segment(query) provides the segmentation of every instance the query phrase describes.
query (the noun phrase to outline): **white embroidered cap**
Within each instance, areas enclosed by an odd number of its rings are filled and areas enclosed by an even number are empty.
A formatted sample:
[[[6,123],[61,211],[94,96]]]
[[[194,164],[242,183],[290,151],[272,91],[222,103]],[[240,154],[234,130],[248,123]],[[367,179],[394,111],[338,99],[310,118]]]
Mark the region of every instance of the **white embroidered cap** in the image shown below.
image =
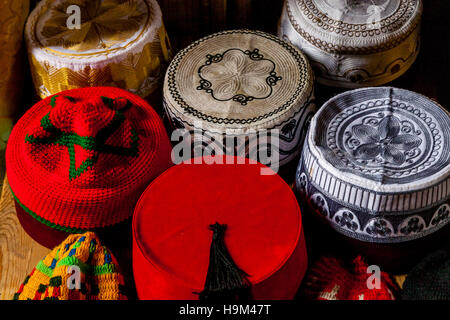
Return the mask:
[[[407,90],[388,87],[379,87],[349,91],[328,100],[312,120],[296,177],[297,189],[330,224],[333,228],[345,235],[363,241],[383,243],[403,242],[417,239],[436,232],[448,224],[450,220],[450,114],[435,102],[419,94]]]
[[[415,60],[419,52],[420,44],[419,34],[422,11],[422,0],[370,0],[366,1],[354,0],[286,0],[279,26],[279,35],[303,50],[310,60],[315,71],[318,82],[327,85],[339,87],[353,88],[382,85],[397,78],[407,71]]]
[[[200,129],[209,136],[213,136],[220,149],[229,147],[222,142],[224,137],[237,136],[241,137],[250,133],[264,130],[279,131],[279,164],[285,164],[299,154],[309,122],[315,111],[312,71],[306,58],[299,50],[290,44],[272,35],[258,31],[242,30],[232,30],[211,35],[197,41],[178,53],[169,66],[164,83],[164,103],[166,111],[174,126],[191,130]],[[246,140],[247,146],[237,146],[237,148],[256,150],[251,138]]]

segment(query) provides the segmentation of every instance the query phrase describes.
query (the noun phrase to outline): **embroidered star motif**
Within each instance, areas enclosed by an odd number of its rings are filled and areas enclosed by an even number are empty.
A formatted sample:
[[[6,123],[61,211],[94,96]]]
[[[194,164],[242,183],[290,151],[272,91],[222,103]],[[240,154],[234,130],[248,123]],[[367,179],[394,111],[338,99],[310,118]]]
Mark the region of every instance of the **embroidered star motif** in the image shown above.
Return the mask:
[[[93,136],[82,136],[74,132],[66,132],[55,126],[50,119],[50,112],[41,119],[41,126],[44,131],[52,135],[44,137],[36,137],[33,135],[27,135],[25,139],[26,143],[41,144],[50,144],[64,146],[68,148],[70,161],[69,174],[69,179],[72,180],[78,177],[94,165],[97,161],[100,153],[111,154],[123,156],[138,157],[138,150],[139,138],[136,130],[131,128],[131,136],[130,147],[124,147],[107,144],[106,142],[121,126],[125,120],[124,112],[131,107],[132,103],[128,100],[126,106],[119,110],[114,110],[114,115],[111,121]],[[88,151],[96,152],[83,161],[77,169],[76,166],[76,159],[75,146],[78,146]],[[104,104],[112,109],[114,100],[106,97],[102,97]],[[56,95],[51,100],[50,105],[55,108]],[[64,97],[72,101],[72,97]]]

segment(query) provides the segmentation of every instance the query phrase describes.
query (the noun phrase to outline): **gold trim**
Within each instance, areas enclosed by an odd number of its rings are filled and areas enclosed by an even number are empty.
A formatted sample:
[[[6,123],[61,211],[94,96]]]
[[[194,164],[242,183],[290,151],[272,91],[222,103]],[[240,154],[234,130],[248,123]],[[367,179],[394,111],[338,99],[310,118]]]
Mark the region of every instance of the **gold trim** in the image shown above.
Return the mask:
[[[146,44],[141,52],[135,54],[129,53],[124,60],[118,63],[112,63],[101,69],[95,69],[89,66],[85,66],[83,70],[77,71],[67,68],[57,68],[51,65],[47,62],[38,62],[34,56],[30,55],[30,63],[32,67],[32,74],[34,83],[39,95],[43,98],[61,91],[82,87],[103,86],[111,86],[123,88],[133,92],[143,97],[147,96],[155,90],[160,78],[161,78],[163,65],[171,58],[171,52],[167,47],[168,39],[166,31],[163,24],[153,42]]]
[[[36,25],[43,11],[48,11],[51,3],[42,6],[41,10],[37,16],[36,20],[34,22],[32,27],[34,35],[35,42],[39,44],[40,49],[48,52],[52,52],[54,54],[73,57],[86,57],[112,53],[118,51],[125,49],[132,45],[141,39],[142,35],[146,32],[150,23],[153,19],[154,13],[153,9],[150,5],[146,0],[139,0],[144,2],[147,7],[148,11],[147,21],[140,34],[135,39],[131,41],[126,45],[122,47],[91,53],[81,54],[66,53],[62,52],[49,48],[41,43],[40,39],[37,35],[37,30]]]

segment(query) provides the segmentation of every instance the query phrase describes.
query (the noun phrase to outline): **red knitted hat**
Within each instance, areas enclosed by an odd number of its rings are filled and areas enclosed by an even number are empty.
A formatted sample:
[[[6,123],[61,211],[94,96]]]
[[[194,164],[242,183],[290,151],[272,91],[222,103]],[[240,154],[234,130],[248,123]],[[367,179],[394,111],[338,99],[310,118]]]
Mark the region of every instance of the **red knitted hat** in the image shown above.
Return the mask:
[[[7,147],[6,156],[7,177],[17,204],[31,216],[43,224],[62,231],[73,232],[110,226],[114,225],[130,217],[139,197],[151,181],[171,165],[171,145],[161,120],[149,104],[137,96],[121,89],[109,87],[95,87],[65,91],[41,101],[31,108],[18,122],[14,128]]]
[[[151,184],[138,202],[133,219],[133,269],[139,299],[179,299],[183,300],[210,299],[217,293],[219,297],[227,296],[227,290],[248,288],[250,292],[246,298],[263,299],[292,299],[296,293],[306,270],[307,260],[300,209],[291,188],[277,175],[261,175],[262,164],[238,164],[238,158],[227,157],[227,164],[180,164],[168,170]]]
[[[312,265],[308,272],[304,283],[303,294],[308,300],[395,300],[394,293],[398,288],[386,272],[380,272],[377,287],[376,273],[364,262],[363,258],[359,256],[353,260],[351,264],[347,266],[344,261],[331,257],[322,257]]]

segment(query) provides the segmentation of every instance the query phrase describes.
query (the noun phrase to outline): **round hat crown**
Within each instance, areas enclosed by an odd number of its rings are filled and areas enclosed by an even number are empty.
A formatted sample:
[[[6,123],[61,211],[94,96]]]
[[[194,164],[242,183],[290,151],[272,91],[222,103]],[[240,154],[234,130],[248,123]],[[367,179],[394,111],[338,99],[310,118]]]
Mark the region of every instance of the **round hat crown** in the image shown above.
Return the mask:
[[[77,178],[89,169],[97,174],[107,168],[96,168],[97,161],[101,153],[109,159],[116,157],[138,157],[139,137],[129,118],[123,114],[128,109],[132,107],[132,103],[126,99],[120,98],[114,99],[99,96],[84,98],[75,98],[68,96],[56,96],[51,97],[50,104],[50,111],[31,125],[25,139],[27,152],[30,156],[30,160],[35,162],[45,170],[54,171],[58,166],[67,167],[65,161],[56,161],[64,158],[63,153],[69,153],[70,162],[68,176],[70,180]],[[122,166],[121,162],[112,161],[108,167],[108,172],[115,166]],[[85,184],[91,184],[90,179],[83,179]],[[49,161],[49,154],[55,161]]]
[[[416,28],[420,22],[422,11],[422,2],[418,0],[374,0],[370,1],[348,0],[331,1],[327,0],[288,0],[287,5],[287,11],[290,21],[297,31],[304,36],[311,42],[316,44],[322,49],[331,53],[342,53],[346,52],[355,53],[367,53],[383,51],[395,46],[408,37]]]
[[[92,229],[113,225],[124,220],[130,216],[140,194],[151,181],[171,165],[171,145],[161,119],[145,100],[125,90],[109,87],[94,87],[64,91],[40,101],[26,112],[13,129],[6,151],[6,165],[8,180],[17,203],[34,218],[47,225],[62,230]]]

